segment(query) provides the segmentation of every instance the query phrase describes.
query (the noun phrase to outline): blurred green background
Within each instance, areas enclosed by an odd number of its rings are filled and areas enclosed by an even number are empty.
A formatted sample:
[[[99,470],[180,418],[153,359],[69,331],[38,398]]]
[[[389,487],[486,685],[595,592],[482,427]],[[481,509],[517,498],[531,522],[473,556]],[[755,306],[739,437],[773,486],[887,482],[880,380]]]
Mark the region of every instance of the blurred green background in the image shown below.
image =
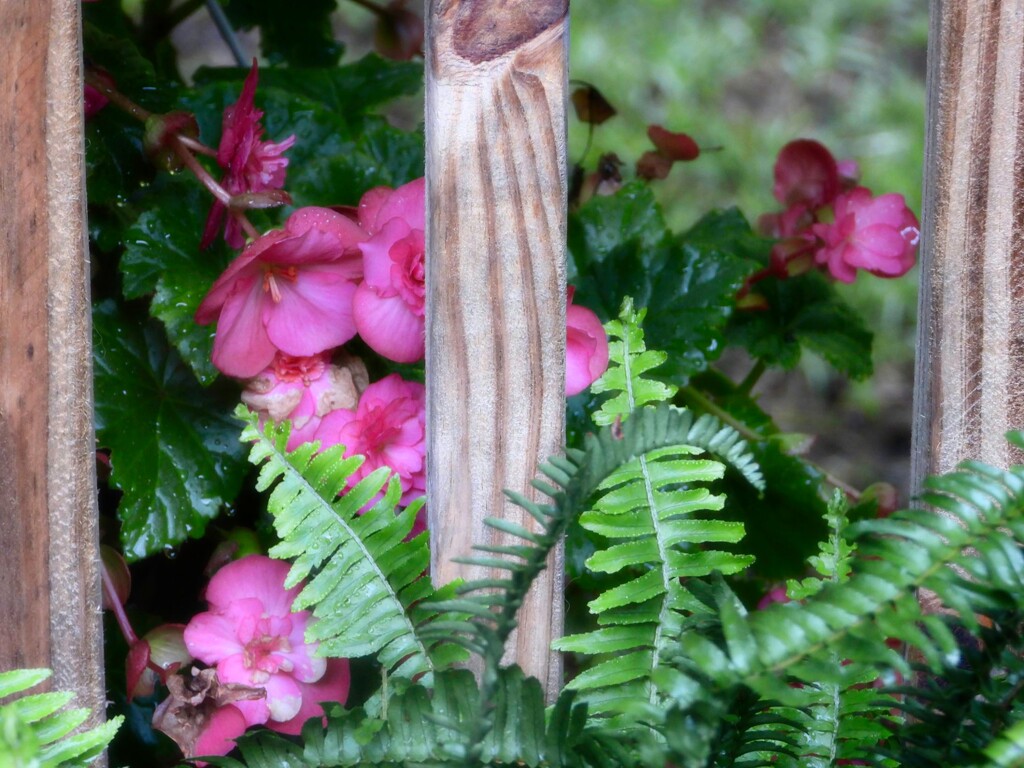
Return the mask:
[[[902,192],[913,210],[920,212],[924,125],[924,79],[928,21],[926,4],[916,0],[765,0],[757,3],[732,0],[572,0],[570,76],[595,84],[620,113],[596,130],[590,162],[601,152],[614,151],[630,166],[649,146],[645,131],[650,122],[691,134],[701,146],[722,147],[689,165],[676,165],[668,179],[654,184],[670,222],[685,227],[710,208],[737,205],[753,222],[760,213],[777,208],[771,195],[773,162],[778,151],[790,139],[805,137],[822,141],[839,159],[852,158],[860,162],[863,183],[877,193]],[[912,352],[917,273],[892,282],[863,275],[845,295],[868,315],[877,333],[876,362],[908,359]],[[570,120],[570,150],[575,161],[586,144],[587,126]]]

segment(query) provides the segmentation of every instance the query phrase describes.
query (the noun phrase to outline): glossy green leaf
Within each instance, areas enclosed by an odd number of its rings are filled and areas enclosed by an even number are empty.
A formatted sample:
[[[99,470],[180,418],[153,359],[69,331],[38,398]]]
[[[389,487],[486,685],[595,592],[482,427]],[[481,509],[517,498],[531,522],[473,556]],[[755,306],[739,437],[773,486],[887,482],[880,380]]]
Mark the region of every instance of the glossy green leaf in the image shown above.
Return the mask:
[[[758,267],[754,257],[767,248],[766,242],[754,236],[744,218],[736,211],[712,212],[687,233],[679,235],[668,232],[648,187],[632,183],[613,196],[595,198],[569,219],[569,248],[575,268],[579,303],[596,310],[605,320],[616,315],[622,296],[632,296],[635,306],[649,310],[644,325],[647,346],[669,353],[661,374],[676,383],[684,383],[722,353],[721,333],[733,310],[735,296],[746,276]]]
[[[124,296],[130,300],[152,294],[150,313],[164,323],[170,341],[201,383],[210,384],[219,373],[210,361],[215,326],[198,326],[193,319],[197,307],[232,257],[223,241],[219,240],[204,252],[198,248],[211,199],[200,186],[188,179],[169,179],[164,177],[151,193],[152,205],[133,223],[124,236],[125,249],[121,259]]]
[[[199,537],[224,504],[234,500],[246,470],[244,446],[238,441],[238,425],[230,415],[231,401],[238,397],[234,388],[203,390],[175,351],[168,348],[163,330],[152,322],[140,326],[137,319],[121,314],[110,301],[94,307],[94,355],[97,433],[99,445],[111,449],[112,485],[124,492],[117,512],[121,521],[121,539],[126,557],[132,561],[177,545],[189,537]]]
[[[758,283],[755,290],[768,301],[769,309],[735,313],[728,329],[727,341],[747,348],[751,355],[772,365],[788,369],[797,365],[803,348],[817,354],[841,373],[856,379],[866,378],[872,371],[872,335],[858,314],[840,298],[834,286],[820,272],[811,272],[784,280],[769,278]]]

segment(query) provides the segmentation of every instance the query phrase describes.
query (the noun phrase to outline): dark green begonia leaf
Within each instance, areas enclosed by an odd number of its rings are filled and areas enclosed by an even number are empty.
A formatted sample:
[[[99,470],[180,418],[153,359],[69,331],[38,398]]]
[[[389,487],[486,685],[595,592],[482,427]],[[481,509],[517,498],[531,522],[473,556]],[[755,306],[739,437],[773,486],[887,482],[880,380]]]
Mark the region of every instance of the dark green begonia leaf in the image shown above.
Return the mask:
[[[125,236],[125,249],[121,259],[124,296],[130,300],[152,294],[150,313],[164,323],[168,338],[201,383],[209,384],[219,375],[211,360],[214,326],[198,326],[193,319],[197,307],[230,260],[231,254],[221,238],[205,251],[200,251],[199,242],[212,199],[204,189],[191,180],[164,177],[154,187],[151,197],[152,205],[131,225]]]
[[[798,458],[786,454],[775,441],[750,442],[750,448],[765,477],[765,490],[760,493],[734,473],[728,471],[721,487],[729,500],[721,516],[744,523],[747,535],[741,544],[735,546],[723,545],[723,549],[730,549],[755,555],[756,561],[755,570],[760,577],[775,580],[799,576],[807,557],[817,552],[817,545],[827,534],[823,520],[827,505],[822,496],[823,477],[821,471]]]
[[[216,517],[223,505],[236,497],[247,469],[246,448],[238,441],[238,425],[230,414],[237,392],[232,388],[202,389],[175,351],[167,345],[163,330],[152,320],[143,326],[108,301],[96,306],[93,313],[96,414],[98,444],[111,450],[111,484],[123,492],[118,512],[121,523],[121,539],[126,559],[136,560],[202,535],[209,521]]]
[[[679,235],[669,232],[648,186],[630,183],[614,196],[595,198],[569,219],[569,246],[576,274],[569,277],[578,287],[577,303],[593,308],[604,320],[614,317],[623,296],[632,296],[637,307],[648,308],[644,334],[650,348],[667,352],[670,357],[660,370],[666,379],[682,384],[722,354],[721,334],[733,310],[735,296],[746,276],[758,268],[754,256],[768,245],[753,234],[743,217],[736,211],[712,212],[688,232]]]
[[[757,283],[754,290],[767,299],[768,309],[736,312],[728,328],[727,342],[748,348],[749,353],[771,365],[789,369],[797,365],[803,348],[816,353],[841,373],[855,379],[864,379],[872,373],[872,335],[861,318],[838,294],[835,288],[823,274],[815,271],[781,281],[771,277]]]
[[[397,62],[384,59],[372,53],[352,63],[332,68],[296,67],[260,69],[258,89],[267,88],[281,89],[320,103],[329,108],[347,122],[353,122],[375,107],[403,96],[413,96],[423,88],[423,64],[418,62]],[[220,80],[241,83],[248,74],[248,68],[204,68],[195,73],[194,80],[198,88]]]

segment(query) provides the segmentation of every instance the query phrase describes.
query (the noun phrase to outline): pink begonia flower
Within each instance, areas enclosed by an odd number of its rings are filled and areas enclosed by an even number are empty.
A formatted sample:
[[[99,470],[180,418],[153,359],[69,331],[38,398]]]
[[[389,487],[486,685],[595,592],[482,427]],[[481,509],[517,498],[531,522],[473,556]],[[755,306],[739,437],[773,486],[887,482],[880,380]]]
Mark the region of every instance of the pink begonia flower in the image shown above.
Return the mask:
[[[375,188],[364,195],[359,206],[359,220],[369,237],[359,245],[363,255],[364,278],[355,295],[353,311],[357,330],[360,336],[374,351],[395,362],[416,362],[424,357],[424,308],[425,304],[424,223],[425,216],[424,179],[420,178],[394,190],[384,187]]]
[[[302,585],[285,590],[284,584],[289,564],[260,555],[251,555],[224,566],[210,579],[205,596],[210,609],[193,617],[183,633],[188,652],[205,663],[215,667],[220,684],[232,683],[265,689],[266,698],[234,701],[232,705],[241,713],[247,726],[262,724],[281,733],[297,735],[306,719],[323,715],[321,701],[346,702],[349,686],[348,660],[314,657],[317,644],[305,642],[304,634],[313,619],[309,611],[291,612],[291,606]],[[221,738],[217,732],[208,738]]]
[[[257,63],[254,58],[249,75],[245,79],[238,101],[225,109],[222,122],[222,133],[217,154],[218,164],[227,171],[220,184],[232,195],[282,189],[289,160],[281,155],[295,143],[294,134],[277,143],[262,140],[264,130],[260,124],[263,112],[255,108],[254,100],[258,77]],[[227,211],[225,204],[218,200],[214,202],[207,220],[200,248],[206,249],[216,237]],[[224,238],[232,248],[241,248],[246,240],[239,223],[228,215]]]
[[[351,220],[326,208],[308,207],[293,212],[282,229],[268,232],[249,245],[215,283],[196,311],[195,320],[202,325],[217,322],[212,358],[217,368],[226,374],[241,378],[254,377],[270,364],[278,351],[294,356],[309,356],[344,344],[356,334],[352,313],[352,298],[362,273],[362,260],[356,247],[364,232]]]
[[[788,207],[797,204],[802,204],[813,210],[830,203],[839,191],[839,172],[837,162],[829,150],[816,140],[800,139],[789,143],[780,150],[774,168],[775,181],[773,194],[779,202]]]
[[[883,277],[896,277],[904,274],[915,264],[915,251],[920,238],[920,230],[916,216],[908,209],[902,195],[893,193],[872,197],[871,192],[863,187],[858,187],[839,195],[834,202],[834,222],[812,224],[812,230],[823,243],[815,252],[815,260],[826,267],[833,277],[843,282],[853,282],[858,268]]]
[[[338,409],[324,416],[315,436],[323,449],[339,444],[345,445],[345,456],[364,455],[366,460],[348,481],[349,488],[381,466],[389,467],[399,478],[402,490],[401,504],[406,505],[424,493],[426,485],[425,456],[425,390],[422,384],[403,380],[396,374],[392,374],[370,385],[363,393],[356,409]]]
[[[355,408],[361,393],[369,384],[366,366],[356,357],[345,358],[340,365],[331,364],[329,352],[307,357],[293,357],[278,353],[271,365],[247,383],[241,401],[260,414],[261,428],[267,419],[277,423],[289,419],[292,427],[286,448],[290,451],[312,440],[323,416],[338,408]]]
[[[567,327],[565,392],[566,396],[575,395],[587,388],[603,374],[607,368],[609,360],[608,340],[599,318],[590,309],[572,304],[574,290],[571,286],[568,291],[568,302],[566,310],[566,323]]]

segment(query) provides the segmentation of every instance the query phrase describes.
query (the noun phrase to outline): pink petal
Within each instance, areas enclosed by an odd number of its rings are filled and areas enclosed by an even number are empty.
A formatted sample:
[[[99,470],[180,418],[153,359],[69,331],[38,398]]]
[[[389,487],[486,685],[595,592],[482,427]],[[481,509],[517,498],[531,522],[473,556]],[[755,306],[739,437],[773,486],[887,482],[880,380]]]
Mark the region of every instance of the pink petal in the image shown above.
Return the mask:
[[[370,190],[363,195],[358,206],[358,216],[359,222],[367,233],[372,235],[378,232],[376,222],[381,208],[393,191],[390,187],[381,186]]]
[[[405,221],[411,229],[425,230],[425,179],[421,177],[394,190],[381,206],[377,212],[375,224],[378,231],[390,219],[399,218]]]
[[[344,704],[347,698],[350,681],[348,661],[343,659],[330,659],[325,673],[317,683],[303,685],[301,708],[291,720],[280,722],[273,720],[267,723],[267,727],[278,732],[291,735],[299,735],[303,725],[309,718],[323,715],[322,702],[336,702]]]
[[[267,334],[263,319],[264,292],[261,281],[255,274],[237,284],[238,291],[227,299],[221,311],[213,344],[212,361],[217,368],[226,374],[240,378],[246,378],[256,375],[272,361],[277,351]]]
[[[301,683],[312,683],[321,679],[326,672],[327,662],[326,658],[314,656],[317,644],[306,644],[305,639],[305,631],[312,620],[311,614],[307,610],[292,614],[293,621],[289,639],[293,651],[287,652],[278,652],[274,655],[287,659],[293,665],[290,674]]]
[[[207,664],[215,664],[227,657],[241,654],[244,650],[244,646],[238,639],[234,620],[218,612],[203,612],[192,617],[184,631],[184,641],[187,649],[193,656]]]
[[[839,175],[836,161],[828,149],[817,141],[801,139],[789,143],[780,151],[774,168],[775,182],[773,193],[779,202],[787,206],[804,202],[809,208],[814,209],[830,203],[839,191]]]
[[[387,221],[379,232],[359,245],[363,256],[364,280],[380,292],[394,293],[391,277],[393,262],[390,256],[390,250],[395,242],[408,236],[411,230],[407,222],[401,219],[395,218]]]
[[[283,586],[289,569],[289,564],[261,555],[250,555],[228,564],[216,572],[207,587],[205,596],[212,609],[225,609],[234,601],[250,598],[260,600],[264,607],[264,613],[271,616],[286,616],[290,613],[292,603],[300,588],[296,587],[286,591]]]
[[[258,682],[254,679],[254,670],[247,665],[243,654],[236,654],[222,659],[216,664],[218,680],[223,684],[229,683],[255,687],[259,687],[263,684]],[[249,724],[256,724],[253,720]]]
[[[367,235],[361,227],[350,219],[330,209],[316,206],[309,206],[297,210],[290,216],[285,225],[289,233],[296,234],[301,234],[312,229],[326,233],[336,238],[344,248],[351,247],[365,239]]]
[[[352,315],[352,301],[357,286],[329,264],[302,268],[294,282],[278,280],[281,302],[264,302],[262,315],[268,338],[284,353],[297,356],[307,356],[342,345],[355,335],[356,328]]]
[[[352,302],[356,329],[360,336],[377,353],[393,361],[409,363],[423,359],[425,348],[425,323],[423,318],[414,314],[402,298],[398,296],[383,298],[367,283],[361,283]]]
[[[218,708],[213,712],[195,743],[193,747],[194,754],[198,756],[216,756],[228,754],[235,746],[235,739],[244,733],[247,723],[241,711],[235,706],[230,704]],[[201,761],[196,761],[199,767],[207,764]]]
[[[329,264],[350,280],[358,280],[362,273],[362,264],[355,246],[348,246],[332,233],[310,228],[300,233],[290,233],[261,254],[260,261],[267,264],[310,267]]]
[[[284,722],[292,719],[300,712],[303,701],[303,689],[297,681],[289,674],[278,673],[271,675],[265,686],[267,693],[266,702],[269,712],[269,722]]]
[[[255,248],[250,247],[231,262],[228,267],[215,282],[196,310],[195,317],[197,324],[204,325],[217,321],[221,310],[228,298],[239,291],[238,283],[246,283],[256,277],[259,273],[259,267],[253,264],[258,254]]]
[[[566,309],[567,334],[566,349],[566,382],[565,391],[567,396],[578,394],[599,378],[607,368],[609,357],[607,337],[597,315],[585,307],[570,304]]]
[[[348,409],[337,409],[326,414],[321,420],[320,424],[313,438],[320,441],[322,451],[343,442],[341,438],[343,430],[356,416],[355,411]],[[352,452],[347,452],[349,456]]]

